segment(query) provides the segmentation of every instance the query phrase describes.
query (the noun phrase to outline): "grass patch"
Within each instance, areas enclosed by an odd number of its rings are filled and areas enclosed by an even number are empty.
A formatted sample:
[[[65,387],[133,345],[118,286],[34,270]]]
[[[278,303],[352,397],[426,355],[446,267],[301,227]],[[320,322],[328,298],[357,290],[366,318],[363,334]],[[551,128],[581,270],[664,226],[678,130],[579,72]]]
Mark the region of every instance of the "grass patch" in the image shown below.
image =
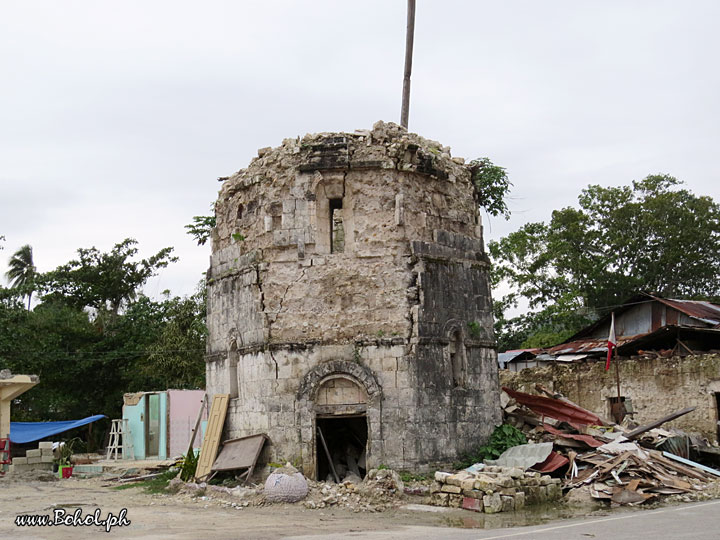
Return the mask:
[[[432,476],[428,474],[418,474],[406,471],[400,471],[399,474],[402,481],[406,483],[409,482],[420,482],[429,480]]]
[[[167,470],[156,477],[136,482],[131,482],[117,486],[112,487],[113,490],[124,490],[134,488],[144,488],[145,493],[153,494],[164,493],[170,481],[178,474],[179,470]]]

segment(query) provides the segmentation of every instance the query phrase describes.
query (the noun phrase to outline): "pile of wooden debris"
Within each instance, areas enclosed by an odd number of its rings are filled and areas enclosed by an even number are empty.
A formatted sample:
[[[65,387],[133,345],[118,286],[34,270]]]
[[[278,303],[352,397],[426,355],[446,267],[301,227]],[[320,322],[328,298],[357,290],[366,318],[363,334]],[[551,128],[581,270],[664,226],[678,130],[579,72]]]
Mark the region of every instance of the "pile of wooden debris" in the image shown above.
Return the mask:
[[[663,495],[680,495],[703,491],[713,482],[720,480],[720,471],[690,460],[691,439],[687,435],[661,429],[660,425],[692,411],[694,407],[681,410],[649,424],[630,429],[609,422],[538,385],[537,390],[546,395],[534,395],[503,388],[509,399],[504,407],[506,421],[525,432],[528,438],[536,442],[553,442],[553,450],[545,461],[532,466],[535,470],[563,478],[565,492],[580,488],[587,490],[593,498],[609,500],[613,505],[637,505]]]

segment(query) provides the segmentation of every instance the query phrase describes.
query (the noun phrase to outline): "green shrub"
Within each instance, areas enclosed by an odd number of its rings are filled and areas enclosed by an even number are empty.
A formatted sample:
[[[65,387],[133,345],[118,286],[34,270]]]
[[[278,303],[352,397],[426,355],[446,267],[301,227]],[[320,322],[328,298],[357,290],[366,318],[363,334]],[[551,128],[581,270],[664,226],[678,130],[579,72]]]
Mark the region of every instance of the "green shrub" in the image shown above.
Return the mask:
[[[487,459],[497,459],[503,452],[509,448],[527,443],[527,439],[523,433],[512,425],[504,424],[495,428],[487,444],[479,447],[473,451],[462,456],[459,462],[454,465],[459,469],[465,468],[475,463],[480,463]]]
[[[182,465],[181,463],[180,468],[180,479],[185,482],[191,481],[195,475],[196,470],[198,462],[198,456],[192,449],[187,455],[183,457]]]

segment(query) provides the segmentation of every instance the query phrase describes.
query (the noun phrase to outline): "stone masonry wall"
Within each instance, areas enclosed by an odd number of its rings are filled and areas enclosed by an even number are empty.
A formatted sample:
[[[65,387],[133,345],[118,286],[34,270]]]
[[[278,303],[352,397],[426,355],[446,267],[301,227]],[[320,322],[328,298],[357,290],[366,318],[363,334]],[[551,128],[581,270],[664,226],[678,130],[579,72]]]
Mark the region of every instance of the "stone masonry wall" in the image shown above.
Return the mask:
[[[642,358],[620,359],[621,395],[632,400],[632,405],[636,413],[633,418],[638,424],[646,423],[686,407],[697,406],[696,410],[662,426],[674,427],[690,432],[698,432],[711,441],[717,441],[718,408],[715,393],[720,392],[720,355],[716,354],[694,356],[646,359]],[[555,365],[513,372],[500,370],[500,384],[522,391],[534,393],[534,386],[538,383],[563,394],[572,401],[604,418],[610,418],[609,398],[617,396],[614,365],[608,372],[604,368],[604,361],[588,363],[565,365]]]
[[[484,442],[500,419],[495,343],[493,335],[487,257],[484,251],[477,196],[463,159],[450,157],[450,149],[381,121],[370,131],[312,135],[283,141],[281,147],[261,149],[249,167],[225,179],[216,206],[217,225],[213,233],[213,251],[208,275],[208,313],[207,392],[232,394],[226,425],[228,438],[264,432],[272,438],[268,456],[300,462],[306,474],[313,475],[316,459],[315,416],[319,406],[335,406],[343,412],[343,403],[326,404],[315,392],[328,377],[344,376],[345,396],[367,396],[367,402],[354,406],[368,418],[367,465],[371,467],[383,464],[399,469],[426,468],[454,460],[458,454]],[[342,236],[333,231],[341,222]]]

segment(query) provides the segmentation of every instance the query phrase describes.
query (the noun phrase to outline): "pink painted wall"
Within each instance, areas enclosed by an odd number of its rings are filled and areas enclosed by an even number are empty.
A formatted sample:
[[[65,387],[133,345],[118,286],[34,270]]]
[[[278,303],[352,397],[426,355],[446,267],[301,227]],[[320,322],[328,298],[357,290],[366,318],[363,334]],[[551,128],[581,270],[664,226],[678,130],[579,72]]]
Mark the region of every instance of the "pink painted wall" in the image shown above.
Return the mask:
[[[175,457],[184,454],[187,450],[192,430],[197,419],[198,413],[202,403],[205,392],[201,390],[168,390],[169,426],[169,458]],[[202,441],[202,431],[199,432],[194,441],[194,448],[200,448]],[[203,413],[202,421],[207,421],[207,406]]]

